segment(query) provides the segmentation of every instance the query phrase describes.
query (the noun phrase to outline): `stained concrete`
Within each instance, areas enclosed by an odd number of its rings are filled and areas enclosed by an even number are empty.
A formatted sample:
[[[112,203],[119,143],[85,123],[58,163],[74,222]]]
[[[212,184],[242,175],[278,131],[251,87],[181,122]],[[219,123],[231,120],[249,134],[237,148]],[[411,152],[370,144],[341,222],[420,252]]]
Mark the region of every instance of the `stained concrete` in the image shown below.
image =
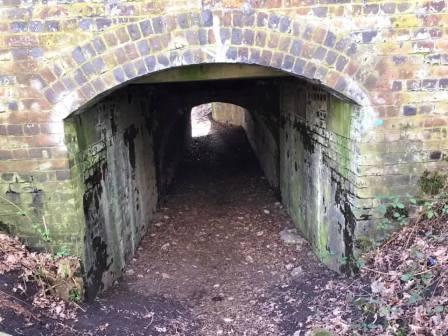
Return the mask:
[[[185,149],[191,140],[190,112],[193,106],[215,101],[227,102],[241,107],[244,112],[243,125],[250,143],[271,186],[278,195],[297,226],[311,244],[317,255],[332,269],[349,273],[353,270],[355,218],[352,211],[355,201],[352,196],[354,177],[351,160],[356,152],[351,140],[352,105],[337,98],[318,86],[291,78],[267,78],[247,80],[157,84],[130,86],[107,97],[100,103],[66,121],[67,129],[73,129],[70,147],[74,162],[72,172],[78,179],[80,214],[85,220],[85,242],[84,261],[90,297],[108,287],[117,278],[149,226],[160,197],[169,190]]]

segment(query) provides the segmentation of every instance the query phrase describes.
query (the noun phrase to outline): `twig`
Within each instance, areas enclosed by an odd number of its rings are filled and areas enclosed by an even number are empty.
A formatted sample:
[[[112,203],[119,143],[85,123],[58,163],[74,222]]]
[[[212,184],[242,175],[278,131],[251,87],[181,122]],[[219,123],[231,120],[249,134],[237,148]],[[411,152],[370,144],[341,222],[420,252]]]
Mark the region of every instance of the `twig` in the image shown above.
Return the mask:
[[[42,216],[43,225],[46,233],[48,234],[49,232],[46,222],[45,216]]]
[[[13,202],[6,198],[2,196],[0,196],[0,199],[6,202],[12,206],[21,213],[28,219],[31,224],[33,224],[33,220],[31,218],[26,212],[26,211]]]
[[[403,246],[406,248],[410,247],[409,246],[410,241],[414,233],[416,228],[417,228],[418,223],[419,223],[423,216],[423,211],[417,218],[415,222],[414,223],[405,245]]]
[[[390,276],[394,276],[397,274],[392,274],[379,271],[365,267],[361,267],[361,269],[362,269],[372,272],[384,275]]]

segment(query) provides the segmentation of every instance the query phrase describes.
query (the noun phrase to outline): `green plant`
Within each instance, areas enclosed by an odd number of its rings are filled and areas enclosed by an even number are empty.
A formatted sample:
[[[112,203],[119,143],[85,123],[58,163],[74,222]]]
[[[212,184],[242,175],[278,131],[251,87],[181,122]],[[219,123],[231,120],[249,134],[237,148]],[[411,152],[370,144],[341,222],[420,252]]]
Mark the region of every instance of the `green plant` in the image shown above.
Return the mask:
[[[80,302],[81,300],[81,294],[78,288],[72,288],[69,292],[69,300],[73,302]]]
[[[416,200],[408,195],[406,198],[401,198],[398,196],[392,195],[394,196],[381,196],[377,198],[382,202],[377,208],[377,210],[384,219],[380,224],[380,228],[385,229],[383,230],[395,227],[397,223],[399,226],[403,226],[408,223],[409,210],[408,209],[409,204],[415,204]]]
[[[61,246],[59,250],[56,252],[55,256],[58,257],[66,257],[70,255],[69,248],[68,250],[67,246],[63,245],[64,246]]]
[[[423,193],[430,195],[435,195],[439,193],[444,186],[447,177],[444,175],[437,173],[439,172],[434,172],[424,171],[424,172],[420,178],[418,183],[420,188]]]

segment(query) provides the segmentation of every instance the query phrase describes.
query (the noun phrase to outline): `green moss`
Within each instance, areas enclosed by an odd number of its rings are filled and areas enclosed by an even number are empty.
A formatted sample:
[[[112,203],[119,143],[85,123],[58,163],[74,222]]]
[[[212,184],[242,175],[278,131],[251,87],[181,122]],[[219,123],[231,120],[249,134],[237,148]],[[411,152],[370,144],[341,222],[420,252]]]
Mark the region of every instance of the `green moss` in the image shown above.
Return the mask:
[[[328,331],[324,329],[315,329],[317,330],[313,330],[311,334],[313,336],[332,336],[332,334]]]
[[[346,178],[350,169],[351,158],[350,141],[350,135],[352,124],[352,117],[353,109],[351,104],[340,100],[334,97],[330,96],[329,101],[329,106],[327,123],[327,127],[329,131],[337,134],[336,149],[338,153],[339,173]]]

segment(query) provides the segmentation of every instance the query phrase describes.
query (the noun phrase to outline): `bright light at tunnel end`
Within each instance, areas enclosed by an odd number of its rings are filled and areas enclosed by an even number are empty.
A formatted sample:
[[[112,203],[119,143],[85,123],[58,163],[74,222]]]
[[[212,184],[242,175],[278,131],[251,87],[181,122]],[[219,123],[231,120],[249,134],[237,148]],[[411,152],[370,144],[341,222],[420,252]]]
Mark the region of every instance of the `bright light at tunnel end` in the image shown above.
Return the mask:
[[[211,133],[211,123],[210,119],[211,111],[211,104],[205,104],[193,108],[191,112],[191,125],[192,137],[195,138],[205,136]]]

